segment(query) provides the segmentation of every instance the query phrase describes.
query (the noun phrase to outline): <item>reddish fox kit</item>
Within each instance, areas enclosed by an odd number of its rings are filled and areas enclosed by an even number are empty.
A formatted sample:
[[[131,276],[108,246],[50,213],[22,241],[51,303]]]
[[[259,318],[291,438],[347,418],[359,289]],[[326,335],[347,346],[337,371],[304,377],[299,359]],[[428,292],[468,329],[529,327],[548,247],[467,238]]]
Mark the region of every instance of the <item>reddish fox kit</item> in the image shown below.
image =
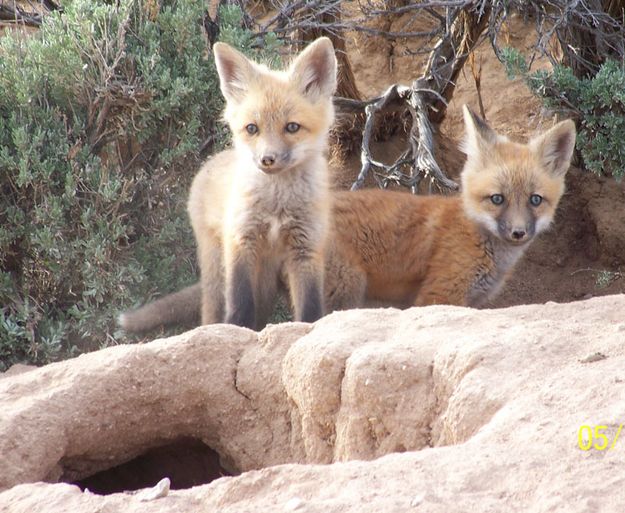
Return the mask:
[[[226,322],[255,329],[264,325],[273,308],[280,274],[286,274],[296,320],[313,322],[323,314],[324,249],[329,228],[330,197],[326,154],[329,130],[334,120],[333,95],[336,88],[336,59],[331,41],[327,38],[319,38],[305,49],[285,71],[272,71],[250,60],[227,44],[214,44],[214,54],[222,92],[226,100],[224,118],[232,130],[234,148],[215,155],[202,166],[191,187],[188,209],[197,244],[197,251],[201,272],[201,320],[203,324]],[[168,314],[178,320],[191,317],[198,311],[199,293],[192,287],[135,311],[121,314],[120,325],[130,331],[142,330],[146,322],[166,323]]]
[[[515,143],[496,133],[465,106],[464,115],[466,134],[463,146],[467,159],[462,174],[462,193],[453,197],[430,196],[414,196],[406,193],[375,190],[352,192],[333,192],[332,197],[332,229],[326,255],[325,276],[325,303],[327,311],[377,304],[402,307],[441,304],[479,306],[495,296],[534,237],[550,225],[565,186],[564,178],[569,166],[575,143],[575,127],[572,121],[564,121],[525,144]],[[182,308],[172,306],[178,304],[196,312],[199,308],[199,286],[195,285],[177,293],[184,301],[176,301],[176,295],[164,297],[159,316],[155,315],[139,329],[149,329],[161,323],[180,321],[185,316]]]
[[[453,197],[423,196],[416,197],[404,193],[375,190],[354,193],[342,192],[334,194],[333,219],[336,233],[326,268],[326,295],[328,310],[359,306],[371,301],[398,306],[441,304],[480,306],[497,294],[515,265],[536,235],[549,226],[565,187],[564,177],[569,167],[575,143],[575,124],[570,120],[561,122],[527,144],[515,143],[496,133],[464,106],[466,136],[463,146],[467,159],[462,174],[462,194]]]

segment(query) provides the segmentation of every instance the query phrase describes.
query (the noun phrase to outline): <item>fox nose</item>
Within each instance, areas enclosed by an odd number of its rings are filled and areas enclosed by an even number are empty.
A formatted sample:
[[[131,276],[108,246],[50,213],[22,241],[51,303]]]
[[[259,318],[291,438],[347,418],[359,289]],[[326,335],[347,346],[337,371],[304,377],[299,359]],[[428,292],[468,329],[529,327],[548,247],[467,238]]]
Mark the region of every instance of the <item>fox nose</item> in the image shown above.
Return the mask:
[[[524,230],[518,230],[518,229],[512,231],[512,238],[518,241],[525,239],[526,235],[526,231]]]
[[[272,167],[275,163],[276,159],[275,155],[271,154],[269,154],[261,157],[261,163],[263,167]]]

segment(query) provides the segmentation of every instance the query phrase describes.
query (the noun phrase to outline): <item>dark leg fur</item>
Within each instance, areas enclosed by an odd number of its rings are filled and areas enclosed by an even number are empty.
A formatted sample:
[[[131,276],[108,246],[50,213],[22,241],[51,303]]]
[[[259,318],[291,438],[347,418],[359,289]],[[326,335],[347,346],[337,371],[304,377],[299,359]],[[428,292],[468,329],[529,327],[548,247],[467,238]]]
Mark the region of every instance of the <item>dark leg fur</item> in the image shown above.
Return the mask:
[[[227,281],[226,300],[226,318],[225,322],[252,329],[256,328],[254,296],[252,282],[252,275],[250,267],[242,260],[240,259],[235,261],[232,269],[232,273]]]
[[[319,280],[310,279],[307,283],[302,284],[303,293],[303,297],[299,298],[297,304],[302,305],[294,309],[298,312],[296,320],[304,322],[314,322],[323,316],[322,299],[322,292]]]
[[[293,224],[284,228],[285,241],[287,249],[286,266],[295,321],[314,322],[323,316],[323,287],[324,265],[323,256],[320,251],[311,240],[310,235],[311,228],[305,224]]]
[[[266,256],[260,259],[256,268],[256,273],[254,285],[255,294],[254,298],[256,310],[256,329],[261,330],[265,327],[269,318],[274,311],[277,294],[278,286],[279,262],[270,256]]]
[[[289,287],[294,310],[294,317],[296,321],[309,322],[314,322],[323,316],[323,271],[321,265],[317,265],[315,261],[311,258],[299,258],[287,263],[287,270],[289,281]]]

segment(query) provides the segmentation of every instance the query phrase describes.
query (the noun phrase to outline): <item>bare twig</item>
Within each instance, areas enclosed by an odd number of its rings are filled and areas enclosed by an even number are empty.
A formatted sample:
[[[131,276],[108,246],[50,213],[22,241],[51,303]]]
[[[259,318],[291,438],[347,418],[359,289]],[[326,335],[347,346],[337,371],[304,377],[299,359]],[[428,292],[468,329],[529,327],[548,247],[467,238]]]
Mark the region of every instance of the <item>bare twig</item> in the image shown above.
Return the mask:
[[[480,58],[479,65],[476,61],[475,53],[472,53],[469,58],[469,61],[478,99],[479,108],[482,119],[486,120],[485,110],[482,96],[481,87],[482,63]]]
[[[621,0],[577,0],[573,2],[565,0],[512,0],[508,2],[493,2],[490,25],[488,33],[496,53],[500,57],[498,35],[502,23],[512,11],[519,11],[535,19],[537,36],[536,47],[538,52],[548,58],[552,65],[558,64],[563,60],[565,64],[571,67],[576,76],[580,77],[594,75],[606,58],[622,61],[625,56],[625,3]],[[554,51],[553,45],[554,40],[559,43]]]
[[[477,43],[480,35],[487,25],[487,16],[469,10],[455,7],[447,9],[442,21],[443,26],[442,35],[431,52],[422,77],[414,81],[411,87],[392,85],[382,97],[372,102],[363,103],[366,115],[366,119],[361,148],[361,170],[351,189],[361,188],[372,169],[379,186],[386,187],[390,182],[409,187],[416,194],[423,179],[429,179],[428,190],[435,186],[441,190],[456,190],[460,187],[456,182],[448,178],[438,165],[433,155],[432,119],[441,120],[446,109],[448,100],[451,96],[455,87],[455,81],[469,53]],[[375,115],[398,101],[404,103],[412,118],[409,140],[409,148],[402,153],[393,164],[387,165],[375,160],[371,154],[370,145]],[[339,100],[338,104],[350,109],[356,108],[358,103]],[[485,7],[481,12],[488,12],[489,7]]]
[[[451,190],[458,190],[458,184],[446,176],[438,165],[433,155],[433,142],[431,124],[428,114],[426,95],[434,92],[434,96],[441,100],[439,93],[423,88],[427,82],[423,79],[418,79],[411,89],[412,93],[409,99],[410,111],[413,118],[413,123],[410,140],[414,162],[410,179],[406,185],[410,186],[413,193],[417,193],[417,188],[422,178],[428,178],[430,182],[430,189],[433,184]]]
[[[36,2],[36,6],[29,2],[30,10],[25,9],[23,4],[19,4],[15,1],[11,2],[0,2],[0,20],[5,23],[20,24],[36,27],[40,26],[43,18],[48,12],[57,11],[62,11],[62,9],[57,3],[52,0],[40,0]]]
[[[387,166],[380,162],[374,160],[371,155],[370,146],[374,123],[374,118],[375,114],[383,110],[390,104],[394,102],[405,101],[410,91],[408,87],[395,84],[388,89],[375,103],[368,102],[365,107],[366,120],[363,135],[361,150],[361,169],[359,174],[351,189],[355,190],[362,187],[369,172],[372,167],[381,169],[388,175],[392,174],[399,167],[397,162],[391,166]],[[402,160],[407,162],[407,155]]]
[[[10,23],[22,24],[37,27],[41,25],[42,17],[40,13],[33,11],[26,11],[19,6],[20,5],[0,5],[0,20]]]

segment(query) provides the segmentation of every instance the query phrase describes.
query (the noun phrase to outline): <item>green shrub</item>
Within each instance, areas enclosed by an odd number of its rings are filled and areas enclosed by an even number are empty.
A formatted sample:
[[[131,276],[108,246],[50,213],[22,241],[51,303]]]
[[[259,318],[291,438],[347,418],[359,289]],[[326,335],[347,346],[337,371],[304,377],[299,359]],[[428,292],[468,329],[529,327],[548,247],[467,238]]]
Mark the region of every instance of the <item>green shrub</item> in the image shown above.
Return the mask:
[[[226,140],[224,128],[216,122],[223,107],[215,69],[201,26],[207,3],[203,0],[126,0],[118,3],[101,0],[75,0],[63,2],[64,12],[47,15],[39,32],[27,37],[9,33],[0,39],[0,371],[17,361],[43,363],[80,351],[125,340],[114,332],[114,318],[120,309],[149,300],[154,293],[175,290],[196,279],[194,243],[184,206],[189,186],[199,161],[199,149],[211,140],[213,150],[222,148]],[[241,27],[241,12],[231,7],[222,11],[222,39],[249,50],[254,40]]]
[[[602,270],[597,272],[596,285],[597,289],[602,289],[606,288],[616,281],[621,280],[625,278],[625,272],[617,271]]]
[[[576,146],[582,156],[585,167],[595,173],[622,178],[625,173],[625,146],[622,142],[625,138],[625,69],[622,63],[611,60],[606,61],[593,77],[580,79],[575,77],[571,69],[563,66],[555,66],[552,72],[543,70],[530,72],[523,56],[516,50],[508,48],[503,51],[503,60],[510,78],[517,76],[523,77],[533,93],[542,99],[547,107],[565,110],[575,115],[579,121],[579,130]]]

